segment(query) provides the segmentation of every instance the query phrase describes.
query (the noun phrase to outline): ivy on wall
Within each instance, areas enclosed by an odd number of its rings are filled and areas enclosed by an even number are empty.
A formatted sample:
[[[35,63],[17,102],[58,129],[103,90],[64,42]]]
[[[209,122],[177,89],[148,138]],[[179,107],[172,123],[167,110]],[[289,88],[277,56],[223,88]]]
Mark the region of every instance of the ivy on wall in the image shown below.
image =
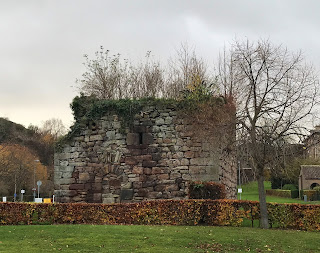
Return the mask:
[[[181,113],[187,114],[190,118],[194,119],[194,114],[201,114],[202,111],[206,114],[204,118],[208,119],[209,114],[219,115],[219,111],[223,108],[229,110],[234,108],[232,107],[227,108],[225,106],[233,103],[221,96],[216,97],[202,87],[201,86],[191,91],[185,91],[180,99],[155,98],[151,97],[138,99],[122,99],[114,100],[98,99],[93,96],[86,96],[82,94],[74,98],[70,106],[73,112],[75,122],[68,134],[59,140],[56,145],[56,151],[59,151],[66,143],[79,134],[81,130],[85,129],[97,120],[104,116],[117,114],[121,120],[121,131],[124,132],[126,128],[130,128],[133,124],[134,118],[135,115],[141,113],[143,109],[149,106],[155,106],[158,108],[173,108]],[[213,120],[217,122],[216,115]]]

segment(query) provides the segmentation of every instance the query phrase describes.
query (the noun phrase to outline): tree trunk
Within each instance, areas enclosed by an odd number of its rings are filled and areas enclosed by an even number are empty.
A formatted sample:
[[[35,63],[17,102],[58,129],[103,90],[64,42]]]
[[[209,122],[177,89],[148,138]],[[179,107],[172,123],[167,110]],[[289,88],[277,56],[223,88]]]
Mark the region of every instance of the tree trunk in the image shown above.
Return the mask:
[[[269,228],[268,215],[266,200],[266,195],[264,187],[264,182],[263,169],[261,173],[261,171],[258,172],[258,186],[260,210],[260,227],[264,229],[268,229]]]

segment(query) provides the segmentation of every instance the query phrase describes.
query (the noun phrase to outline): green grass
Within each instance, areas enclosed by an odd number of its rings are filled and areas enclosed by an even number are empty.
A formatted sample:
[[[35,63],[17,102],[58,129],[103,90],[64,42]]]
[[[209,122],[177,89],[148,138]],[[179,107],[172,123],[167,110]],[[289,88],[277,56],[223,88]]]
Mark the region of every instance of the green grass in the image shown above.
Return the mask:
[[[242,186],[242,190],[241,199],[244,200],[248,200],[259,201],[258,188],[257,182],[250,182],[250,183],[243,185]],[[320,201],[312,201],[304,202],[303,200],[299,199],[286,198],[274,196],[267,196],[267,202],[282,203],[290,203],[309,204],[320,204]],[[271,189],[271,182],[266,181],[265,184],[265,189]],[[240,199],[240,194],[238,194],[238,199]]]
[[[167,253],[172,252],[248,252],[320,252],[320,246],[319,233],[315,232],[280,230],[265,230],[254,228],[220,227],[200,226],[159,226],[83,225],[32,225],[28,226],[0,226],[0,252],[52,252],[56,251],[79,252],[163,252]]]

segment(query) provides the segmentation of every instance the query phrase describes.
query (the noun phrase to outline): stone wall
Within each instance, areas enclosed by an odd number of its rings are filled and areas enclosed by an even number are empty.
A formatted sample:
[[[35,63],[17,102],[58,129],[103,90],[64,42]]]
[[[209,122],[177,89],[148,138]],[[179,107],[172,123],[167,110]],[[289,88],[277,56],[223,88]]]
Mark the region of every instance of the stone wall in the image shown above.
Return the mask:
[[[149,199],[178,199],[187,198],[188,192],[188,182],[198,180],[221,182],[225,184],[228,198],[236,198],[236,170],[234,152],[232,147],[235,136],[232,127],[215,127],[209,131],[207,125],[198,123],[189,115],[180,113],[173,107],[146,106],[140,114],[135,115],[132,126],[123,131],[123,120],[117,115],[111,113],[91,123],[68,143],[63,147],[62,152],[55,153],[55,194],[57,202],[95,202],[102,203],[129,202],[136,202]]]

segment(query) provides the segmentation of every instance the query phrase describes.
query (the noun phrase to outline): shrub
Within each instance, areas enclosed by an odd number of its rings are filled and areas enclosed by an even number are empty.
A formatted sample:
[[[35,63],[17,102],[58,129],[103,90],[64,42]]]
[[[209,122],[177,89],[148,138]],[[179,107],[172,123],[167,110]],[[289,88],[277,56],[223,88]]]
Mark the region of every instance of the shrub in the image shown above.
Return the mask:
[[[282,177],[277,177],[273,175],[272,175],[270,179],[271,183],[271,188],[274,189],[279,189],[283,186],[281,185],[290,184],[293,183],[288,179],[286,179]]]
[[[298,198],[299,196],[299,190],[297,189],[295,190],[291,190],[291,198]]]
[[[255,201],[245,201],[235,200],[220,199],[216,200],[170,200],[148,201],[138,203],[104,204],[75,203],[61,204],[9,203],[0,202],[0,225],[7,225],[32,224],[138,224],[161,225],[196,225],[203,221],[206,225],[231,226],[240,226],[245,219],[253,221],[259,219],[259,202]],[[267,203],[270,225],[274,227],[286,228],[304,230],[316,230],[320,231],[320,205],[284,204]]]
[[[291,190],[287,190],[273,189],[268,189],[267,191],[266,189],[266,194],[268,195],[281,197],[290,198],[291,198]]]
[[[301,196],[303,200],[305,194],[307,196],[307,200],[312,201],[317,200],[317,191],[315,190],[301,190]]]
[[[297,190],[297,187],[293,184],[285,184],[282,189],[283,190],[292,190],[290,191],[294,190]]]
[[[224,199],[226,196],[225,190],[225,186],[222,184],[217,183],[213,182],[205,182],[197,181],[195,182],[191,182],[189,185],[189,198],[192,199]]]

